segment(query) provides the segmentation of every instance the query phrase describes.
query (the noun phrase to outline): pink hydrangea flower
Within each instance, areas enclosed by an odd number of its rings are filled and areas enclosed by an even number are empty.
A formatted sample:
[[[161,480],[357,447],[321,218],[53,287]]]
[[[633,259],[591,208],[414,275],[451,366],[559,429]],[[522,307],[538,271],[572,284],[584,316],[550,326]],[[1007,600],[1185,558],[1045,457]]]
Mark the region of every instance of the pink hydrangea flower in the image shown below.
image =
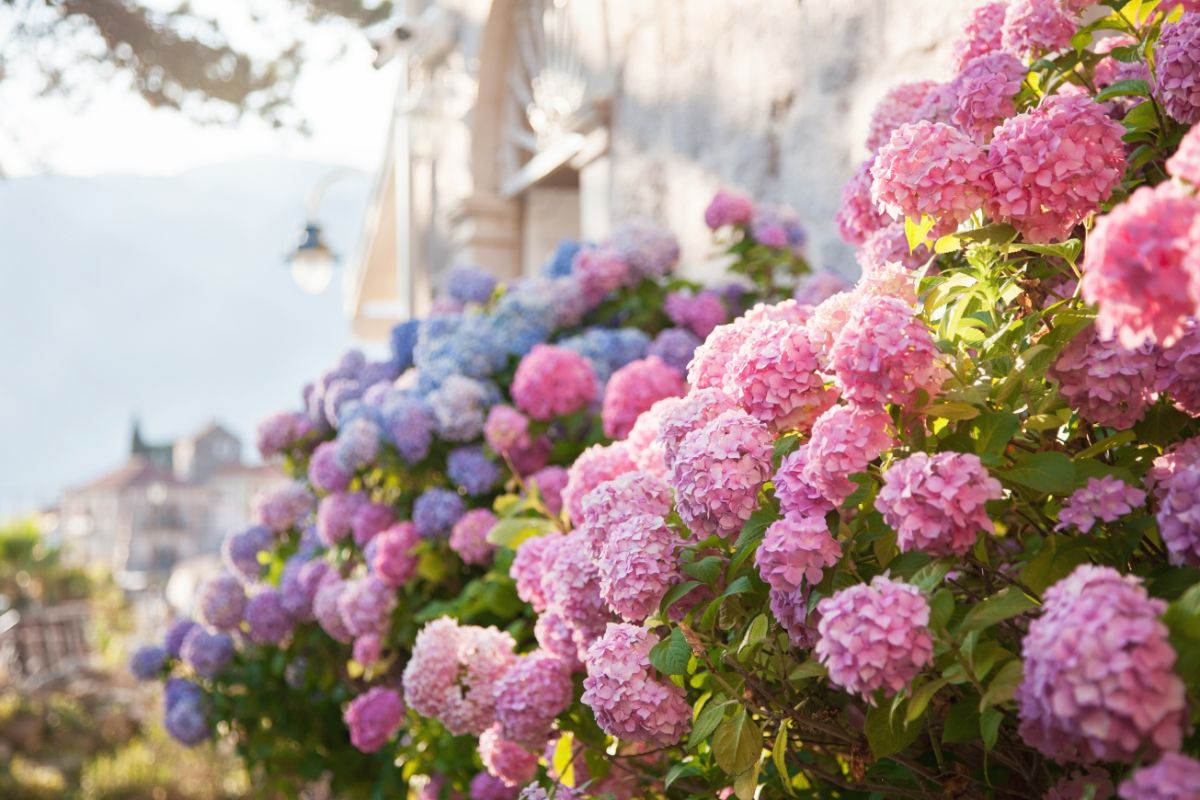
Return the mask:
[[[1200,566],[1200,464],[1194,460],[1194,448],[1192,452],[1185,451],[1184,460],[1174,465],[1170,472],[1164,475],[1156,475],[1155,491],[1159,506],[1156,516],[1161,537],[1167,548],[1170,562],[1177,565]],[[1155,461],[1156,468],[1160,460]]]
[[[490,562],[495,546],[488,541],[487,536],[498,521],[496,515],[486,508],[470,509],[457,521],[452,529],[449,541],[450,548],[467,564],[481,565]]]
[[[668,473],[665,457],[665,446],[658,440],[661,418],[670,410],[677,407],[685,400],[681,397],[669,397],[658,401],[638,417],[626,440],[629,451],[639,471],[665,479]]]
[[[1186,719],[1185,687],[1173,671],[1177,656],[1169,643],[1167,629],[1159,618],[1167,606],[1164,601],[1149,598],[1136,577],[1121,575],[1111,568],[1084,564],[1046,591],[1040,617],[1032,622],[1023,642],[1024,677],[1016,692],[1022,738],[1045,755],[1060,762],[1114,761],[1128,763],[1142,754],[1179,749]]]
[[[670,273],[677,265],[680,253],[679,242],[672,232],[645,221],[633,221],[620,224],[612,231],[607,244],[630,265],[632,283],[647,277],[661,277]]]
[[[1177,408],[1194,417],[1200,416],[1200,325],[1193,319],[1188,321],[1179,339],[1169,346],[1160,349],[1154,389],[1169,396]]]
[[[745,334],[745,326],[739,319],[729,323],[717,326],[696,349],[687,369],[687,381],[693,391],[710,388],[720,389],[723,385],[727,363],[740,344]]]
[[[578,531],[559,538],[559,544],[546,554],[541,582],[547,610],[559,616],[570,630],[580,656],[591,642],[602,633],[611,616],[600,591],[600,576],[597,565],[588,551],[582,535]]]
[[[312,433],[315,429],[312,423],[304,413],[287,411],[277,413],[261,421],[256,430],[256,441],[258,450],[264,459],[281,454],[297,442]]]
[[[1002,45],[1005,50],[1022,58],[1037,56],[1069,47],[1078,27],[1076,22],[1057,0],[1009,0],[1001,30]]]
[[[890,140],[893,131],[905,124],[920,120],[918,113],[930,91],[938,85],[932,81],[919,81],[899,84],[892,88],[877,105],[870,121],[866,144],[868,151],[877,151]]]
[[[806,324],[809,334],[810,342],[819,356],[823,366],[828,367],[834,343],[846,325],[859,297],[854,291],[844,291],[832,295],[816,307]]]
[[[320,444],[316,447],[310,459],[307,473],[308,479],[314,488],[327,492],[334,492],[343,491],[349,486],[352,475],[343,469],[338,462],[336,441],[327,441]]]
[[[1166,113],[1176,120],[1189,125],[1200,122],[1200,11],[1186,12],[1177,22],[1164,25],[1155,49],[1155,61],[1157,70],[1154,92]]]
[[[535,612],[541,614],[547,608],[547,599],[542,587],[542,578],[554,556],[555,551],[562,543],[564,537],[554,532],[526,539],[518,545],[510,569],[510,577],[515,581],[515,588],[519,598],[532,606]]]
[[[872,167],[872,194],[879,206],[896,219],[930,216],[938,220],[938,231],[948,232],[983,205],[987,192],[983,177],[988,167],[984,151],[962,131],[942,123],[921,121],[898,127],[880,150]]]
[[[496,682],[494,689],[497,722],[502,736],[528,749],[535,750],[542,748],[548,739],[554,719],[569,707],[573,698],[573,688],[570,663],[550,652],[536,651],[518,659],[503,677]]]
[[[246,601],[245,615],[249,636],[253,641],[263,644],[280,644],[291,635],[294,625],[294,621],[284,608],[282,602],[282,595],[278,589],[268,587],[261,590]]]
[[[818,603],[821,619],[818,625],[819,638],[814,649],[819,661],[828,669],[830,683],[875,705],[874,693],[882,689],[889,697],[903,689],[932,659],[932,641],[928,628],[930,608],[926,599],[915,586],[879,575],[869,584],[858,584],[839,591]]]
[[[352,637],[356,637],[381,633],[387,628],[391,614],[397,603],[397,598],[393,589],[376,576],[371,575],[347,582],[338,599],[338,609],[347,630]]]
[[[668,293],[664,302],[664,312],[675,325],[689,329],[701,339],[707,338],[714,328],[728,321],[729,313],[719,294],[713,291],[705,290],[694,294],[687,291],[677,291]]]
[[[826,498],[828,502],[839,505],[854,492],[858,485],[848,476],[864,471],[870,463],[896,444],[890,432],[892,418],[880,408],[857,406],[835,406],[820,417],[814,425],[809,441],[781,464],[780,473],[793,472],[800,466],[803,471],[797,476],[800,482],[816,489],[819,496]],[[803,493],[797,493],[796,497],[803,497]],[[803,456],[796,455],[804,450]]]
[[[470,786],[470,800],[518,800],[519,790],[515,787],[509,787],[500,779],[486,772],[479,772],[472,778]]]
[[[348,645],[354,637],[346,626],[340,607],[340,600],[348,584],[335,573],[331,572],[323,578],[314,596],[313,603],[313,614],[320,627],[334,640]]]
[[[1200,436],[1169,445],[1161,455],[1155,458],[1146,476],[1146,487],[1153,492],[1155,498],[1161,502],[1166,493],[1170,478],[1185,467],[1200,461]]]
[[[406,521],[395,524],[386,529],[373,540],[370,562],[372,572],[390,587],[398,587],[408,582],[415,573],[419,559],[415,550],[421,539],[414,524]]]
[[[557,656],[570,665],[572,672],[581,670],[583,665],[579,655],[579,650],[575,642],[573,632],[562,617],[553,612],[547,611],[539,615],[535,624],[534,633],[538,646],[544,650]]]
[[[811,586],[821,582],[825,568],[835,566],[842,556],[841,546],[830,534],[824,517],[815,515],[786,515],[769,527],[756,553],[756,563],[763,580],[776,591],[790,593],[800,590],[805,581]]]
[[[659,515],[642,514],[624,518],[611,528],[596,564],[599,574],[601,595],[611,610],[624,621],[639,623],[657,611],[663,596],[672,585],[679,582],[680,574],[677,551],[681,543],[677,534]]]
[[[638,471],[632,471],[600,484],[584,497],[581,517],[576,528],[590,555],[594,558],[599,558],[610,533],[618,524],[631,517],[638,516],[650,516],[662,520],[671,512],[672,498],[670,486],[661,478]]]
[[[282,533],[297,525],[313,511],[315,500],[309,489],[303,482],[295,481],[259,493],[254,500],[254,515],[259,523],[277,533]]]
[[[883,475],[883,484],[875,500],[875,506],[882,514],[886,523],[897,531],[897,543],[900,551],[922,550],[936,556],[963,556],[972,549],[979,531],[994,532],[994,526],[986,510],[986,503],[1004,496],[1001,484],[991,476],[975,454],[943,452],[932,455],[918,452],[893,463]]]
[[[753,203],[749,198],[739,193],[723,190],[719,190],[705,210],[704,219],[707,226],[714,231],[726,226],[737,226],[749,224],[753,216]]]
[[[873,233],[856,251],[856,257],[861,267],[865,270],[887,263],[899,263],[912,271],[925,265],[934,256],[929,247],[922,243],[914,251],[909,248],[904,222],[893,222]]]
[[[778,431],[793,430],[808,431],[814,419],[836,401],[837,392],[828,387],[804,326],[792,323],[767,321],[757,325],[750,330],[735,353],[725,376],[725,391],[753,416]]]
[[[842,191],[840,204],[835,215],[835,219],[841,238],[848,244],[859,247],[875,232],[892,221],[875,203],[871,192],[872,180],[871,169],[875,160],[874,156],[861,164]]]
[[[1087,534],[1098,521],[1114,522],[1122,516],[1143,505],[1146,499],[1146,493],[1110,475],[1089,479],[1085,486],[1077,490],[1067,499],[1059,513],[1059,521],[1055,527],[1056,530],[1065,530],[1072,526]]]
[[[617,370],[608,381],[601,413],[605,435],[613,439],[624,439],[629,433],[638,417],[656,402],[664,398],[684,395],[687,391],[687,386],[682,375],[655,355],[632,362]]]
[[[198,617],[209,627],[221,631],[233,630],[239,626],[243,618],[246,605],[246,595],[242,584],[233,574],[221,573],[205,581],[200,587],[197,600]]]
[[[955,70],[960,70],[968,63],[974,59],[998,50],[1002,47],[1002,29],[1008,2],[988,2],[976,7],[971,13],[959,38],[954,42],[953,53]]]
[[[773,479],[774,492],[783,513],[805,516],[822,516],[834,508],[833,503],[810,481],[808,463],[809,449],[806,443],[784,457]]]
[[[563,508],[562,494],[568,481],[569,474],[565,468],[558,466],[549,466],[541,469],[531,474],[528,479],[527,484],[535,486],[544,505],[551,515],[557,516]]]
[[[1116,336],[1126,348],[1135,348],[1149,340],[1168,347],[1183,331],[1186,320],[1197,312],[1197,280],[1185,260],[1194,244],[1188,238],[1194,221],[1200,219],[1200,200],[1168,183],[1154,187],[1141,187],[1128,200],[1098,220],[1088,239],[1083,265],[1082,294],[1087,301],[1098,305],[1096,325],[1103,336]]]
[[[1013,99],[1019,92],[1028,69],[1019,59],[1007,52],[995,52],[974,59],[963,67],[956,81],[957,104],[950,118],[954,125],[972,136],[977,142],[985,143],[991,140],[995,127],[1017,112]]]
[[[506,455],[518,448],[528,448],[531,443],[529,432],[529,419],[519,411],[509,405],[497,405],[490,408],[484,427],[484,437],[490,447],[499,455]]]
[[[515,643],[510,635],[493,627],[461,626],[448,616],[429,623],[417,634],[410,659],[403,673],[404,698],[408,705],[422,715],[436,718],[453,734],[482,734],[495,720],[494,685],[511,667],[517,658],[513,652]]]
[[[514,375],[511,390],[515,405],[535,420],[547,421],[555,417],[568,415],[585,408],[596,398],[597,384],[595,373],[586,358],[573,350],[552,345],[537,344],[523,357]]]
[[[1114,340],[1100,337],[1092,327],[1075,337],[1064,349],[1051,370],[1051,374],[1060,384],[1060,391],[1084,419],[1097,424],[1123,429],[1130,428],[1140,420],[1153,402],[1158,361],[1152,345],[1145,344],[1129,350]]]
[[[663,446],[664,462],[669,470],[673,464],[682,441],[692,431],[702,427],[722,413],[735,407],[733,401],[719,388],[711,388],[699,389],[693,388],[691,392],[663,411],[659,421],[659,430],[657,441]]]
[[[349,536],[352,531],[354,517],[357,512],[368,500],[362,492],[349,493],[338,491],[324,496],[317,505],[316,530],[319,537],[326,546],[333,546]]]
[[[915,306],[917,299],[917,282],[912,270],[902,263],[891,261],[864,267],[863,273],[855,289],[860,296],[876,295],[894,297],[903,301],[911,306]]]
[[[395,522],[395,514],[392,508],[385,503],[377,502],[367,502],[356,508],[351,524],[355,544],[360,548],[364,548],[383,530]]]
[[[795,319],[794,322],[806,322],[815,307],[837,293],[847,290],[849,285],[844,277],[828,269],[821,269],[803,278],[797,286],[793,297],[794,301],[804,313],[802,319]]]
[[[590,307],[598,306],[607,295],[627,283],[631,278],[631,270],[628,264],[620,255],[610,248],[583,247],[576,255],[572,263],[572,273],[579,281],[586,304]]]
[[[568,470],[568,480],[561,492],[562,500],[570,518],[577,522],[582,519],[582,504],[584,496],[601,483],[612,479],[626,472],[633,471],[636,467],[625,443],[615,443],[608,445],[594,445],[585,450],[575,461]]]
[[[703,427],[689,433],[681,443],[672,467],[672,484],[676,491],[678,513],[685,523],[702,538],[715,534],[730,538],[739,531],[759,505],[758,491],[771,474],[772,436],[763,424],[740,410],[730,410],[721,414]]]
[[[353,659],[363,666],[370,666],[376,663],[380,659],[382,651],[382,640],[380,634],[373,633],[355,638],[352,649]]]
[[[594,642],[587,652],[585,660],[587,671],[582,702],[591,709],[601,730],[618,738],[658,746],[668,746],[678,743],[690,727],[691,707],[682,688],[656,677],[649,662],[649,652],[658,640],[645,628],[623,623],[609,625],[603,636]]]
[[[947,375],[931,331],[910,305],[899,298],[867,295],[861,298],[852,312],[843,332],[834,342],[831,354],[831,367],[843,396],[852,403],[863,405],[895,404],[912,408],[916,406],[922,394],[928,399],[937,396]]]
[[[1085,96],[1053,96],[1045,98],[1038,108],[1010,118],[997,128],[988,150],[987,180],[992,188],[984,210],[995,220],[1010,222],[1028,241],[1044,243],[1064,239],[1086,217],[1095,212],[1119,185],[1126,165],[1123,137],[1125,128],[1106,114],[1104,107]]]
[[[1167,162],[1167,170],[1174,177],[1192,184],[1195,189],[1200,190],[1200,125],[1191,128],[1183,138],[1176,152]]]
[[[1093,80],[1096,87],[1102,89],[1124,80],[1143,80],[1150,84],[1152,80],[1148,66],[1144,61],[1131,62],[1122,62],[1110,56],[1099,62],[1095,67]],[[1110,54],[1119,47],[1135,46],[1137,42],[1132,36],[1120,35],[1102,39],[1094,44],[1093,51],[1102,54]],[[1134,104],[1136,98],[1114,98],[1105,105],[1122,115]]]
[[[384,687],[374,687],[354,699],[347,708],[344,714],[344,720],[350,732],[351,741],[355,748],[365,753],[371,753],[380,750],[400,728],[404,713],[404,704],[398,692]]]
[[[481,760],[490,774],[500,779],[506,786],[513,787],[528,783],[537,773],[538,755],[503,737],[497,724],[483,731],[479,737],[478,749]]]
[[[1120,785],[1120,797],[1124,800],[1189,800],[1200,797],[1200,762],[1181,753],[1167,752],[1156,763],[1139,769]]]
[[[769,593],[769,606],[772,614],[787,634],[791,645],[796,648],[807,650],[811,649],[817,640],[817,630],[810,623],[808,608],[809,591],[805,589],[789,592],[783,592],[772,588]]]

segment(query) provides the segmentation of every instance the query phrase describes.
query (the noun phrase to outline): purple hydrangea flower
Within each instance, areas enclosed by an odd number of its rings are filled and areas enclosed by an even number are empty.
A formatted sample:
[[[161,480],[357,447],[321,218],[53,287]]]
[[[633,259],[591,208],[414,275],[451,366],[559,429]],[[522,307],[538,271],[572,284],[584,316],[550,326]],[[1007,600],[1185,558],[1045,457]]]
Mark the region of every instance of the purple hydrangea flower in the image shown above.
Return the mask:
[[[284,607],[280,590],[273,588],[267,588],[252,596],[247,603],[245,613],[250,639],[261,644],[280,644],[291,634],[295,621]]]
[[[435,487],[428,490],[417,498],[413,507],[413,521],[420,535],[426,538],[442,537],[448,535],[455,522],[464,514],[466,509],[463,500],[457,493],[447,489]]]
[[[255,582],[260,578],[263,567],[258,558],[259,553],[270,549],[274,541],[274,536],[270,530],[262,526],[253,526],[240,532],[228,536],[222,544],[222,560],[233,573],[247,582]]]
[[[195,627],[185,639],[181,651],[182,659],[200,676],[211,679],[215,678],[233,658],[234,644],[232,637],[223,632],[210,632],[200,627]]]
[[[219,630],[229,630],[237,627],[242,620],[246,599],[244,590],[240,582],[232,575],[224,573],[209,579],[201,586],[198,599],[199,616],[207,625]]]
[[[148,681],[157,678],[160,674],[165,663],[167,654],[163,647],[155,645],[147,645],[139,648],[135,651],[130,661],[130,672],[140,681]]]
[[[700,338],[685,328],[670,328],[662,331],[654,340],[648,349],[648,356],[656,356],[669,366],[682,373],[686,372],[687,365],[691,360],[695,350],[701,343]]]
[[[163,645],[167,655],[173,658],[179,658],[183,642],[192,629],[197,627],[197,623],[189,618],[180,618],[171,623],[164,636],[164,641]]]
[[[458,265],[448,271],[445,284],[446,292],[453,298],[463,303],[486,304],[491,298],[497,284],[496,278],[481,267],[469,265]]]
[[[447,476],[469,495],[483,495],[494,489],[501,479],[501,468],[485,455],[482,446],[467,446],[453,449],[447,457]]]

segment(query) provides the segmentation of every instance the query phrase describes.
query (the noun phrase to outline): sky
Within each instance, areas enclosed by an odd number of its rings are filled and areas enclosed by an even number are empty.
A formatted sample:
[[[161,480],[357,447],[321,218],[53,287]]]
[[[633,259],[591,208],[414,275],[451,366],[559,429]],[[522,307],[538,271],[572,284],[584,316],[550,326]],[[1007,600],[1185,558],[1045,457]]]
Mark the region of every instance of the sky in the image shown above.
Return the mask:
[[[252,455],[254,423],[272,411],[298,404],[300,388],[356,342],[352,339],[337,285],[319,297],[304,296],[291,282],[283,260],[300,228],[308,189],[339,166],[360,170],[331,189],[319,213],[333,247],[345,261],[354,257],[372,176],[382,157],[395,86],[393,73],[372,68],[373,54],[364,37],[333,31],[308,32],[313,55],[297,83],[295,102],[310,124],[312,136],[276,131],[252,118],[230,127],[204,126],[168,109],[151,109],[112,79],[83,79],[83,91],[73,96],[36,97],[37,76],[10,59],[0,87],[0,326],[0,362],[7,364],[0,395],[0,520],[56,501],[60,492],[118,466],[125,457],[131,417],[137,414],[149,439],[163,441],[191,433],[213,418],[234,429]],[[277,8],[284,0],[196,3],[227,15],[240,46],[270,48],[236,13],[247,7]],[[6,41],[14,21],[11,7],[0,2],[0,41]],[[370,345],[367,354],[381,355],[380,345]]]

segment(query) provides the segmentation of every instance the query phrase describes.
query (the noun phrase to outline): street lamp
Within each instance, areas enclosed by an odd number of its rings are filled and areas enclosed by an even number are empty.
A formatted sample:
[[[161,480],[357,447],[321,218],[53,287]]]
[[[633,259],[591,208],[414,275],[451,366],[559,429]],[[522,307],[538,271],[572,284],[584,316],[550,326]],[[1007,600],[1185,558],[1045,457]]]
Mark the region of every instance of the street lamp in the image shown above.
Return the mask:
[[[300,289],[308,294],[317,295],[325,291],[332,281],[334,272],[338,265],[338,258],[324,240],[321,227],[316,221],[321,200],[329,187],[338,180],[360,174],[357,170],[342,168],[328,173],[311,190],[308,200],[306,220],[297,245],[286,258],[293,279]]]

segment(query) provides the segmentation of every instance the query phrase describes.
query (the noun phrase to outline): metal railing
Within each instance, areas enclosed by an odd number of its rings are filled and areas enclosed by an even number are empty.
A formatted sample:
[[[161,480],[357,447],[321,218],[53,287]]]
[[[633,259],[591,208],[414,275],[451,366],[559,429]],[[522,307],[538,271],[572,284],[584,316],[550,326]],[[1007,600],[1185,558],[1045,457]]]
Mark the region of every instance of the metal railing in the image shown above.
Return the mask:
[[[91,659],[91,647],[88,635],[91,611],[87,602],[72,602],[50,607],[27,609],[23,611],[9,610],[0,616],[0,684],[9,683],[23,688],[32,689],[51,683],[85,667]]]

